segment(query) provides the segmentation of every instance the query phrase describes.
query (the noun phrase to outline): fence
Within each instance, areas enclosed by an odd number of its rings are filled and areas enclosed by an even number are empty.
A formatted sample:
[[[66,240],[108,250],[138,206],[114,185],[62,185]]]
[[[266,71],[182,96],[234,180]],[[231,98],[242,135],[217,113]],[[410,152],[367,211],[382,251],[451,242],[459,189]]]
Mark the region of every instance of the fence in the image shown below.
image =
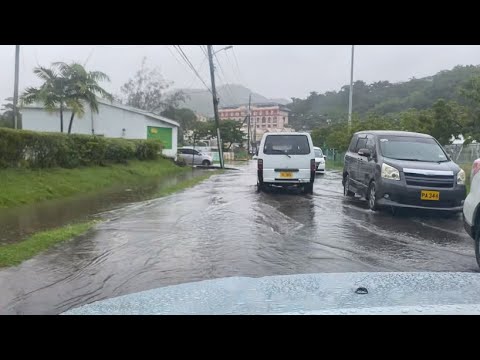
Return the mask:
[[[470,144],[466,145],[458,144],[453,145],[445,145],[444,148],[452,159],[455,162],[459,164],[471,164],[476,159],[480,158],[480,144]]]

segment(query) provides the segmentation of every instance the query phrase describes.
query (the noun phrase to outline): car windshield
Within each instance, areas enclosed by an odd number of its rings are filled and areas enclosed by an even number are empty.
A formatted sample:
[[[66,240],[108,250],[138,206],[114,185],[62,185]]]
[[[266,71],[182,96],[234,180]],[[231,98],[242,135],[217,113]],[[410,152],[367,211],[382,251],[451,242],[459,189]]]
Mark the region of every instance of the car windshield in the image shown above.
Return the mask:
[[[430,162],[441,162],[448,161],[446,154],[434,139],[422,137],[398,136],[380,136],[379,140],[381,152],[383,156],[391,159]]]
[[[310,153],[310,148],[307,136],[303,135],[273,135],[266,137],[264,148],[264,154],[273,155],[281,154],[294,155],[304,155]]]
[[[315,149],[315,157],[320,158],[318,157],[323,157],[323,154],[321,149]]]

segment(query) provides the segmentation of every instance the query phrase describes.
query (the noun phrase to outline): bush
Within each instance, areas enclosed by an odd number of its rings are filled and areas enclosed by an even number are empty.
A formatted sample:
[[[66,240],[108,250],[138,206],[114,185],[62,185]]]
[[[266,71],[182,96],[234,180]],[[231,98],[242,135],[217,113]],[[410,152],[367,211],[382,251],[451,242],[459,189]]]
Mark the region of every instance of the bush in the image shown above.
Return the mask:
[[[161,143],[155,140],[133,140],[106,138],[88,135],[70,135],[55,133],[42,133],[29,131],[0,128],[0,167],[19,167],[42,168],[58,167],[71,168],[81,166],[104,165],[108,163],[126,163],[129,159],[148,160],[156,159],[162,148]]]

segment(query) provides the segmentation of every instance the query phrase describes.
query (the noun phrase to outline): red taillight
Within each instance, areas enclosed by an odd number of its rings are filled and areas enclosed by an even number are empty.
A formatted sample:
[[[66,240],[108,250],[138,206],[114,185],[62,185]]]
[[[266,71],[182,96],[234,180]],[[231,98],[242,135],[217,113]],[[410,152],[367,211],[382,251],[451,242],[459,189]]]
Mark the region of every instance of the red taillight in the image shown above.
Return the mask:
[[[311,172],[315,172],[316,170],[316,168],[315,159],[311,159]]]
[[[258,159],[257,162],[257,167],[258,171],[263,171],[263,161],[262,159]]]
[[[480,168],[480,159],[476,159],[478,160],[475,160],[473,164],[472,169],[471,179],[473,179],[474,176],[479,172]]]

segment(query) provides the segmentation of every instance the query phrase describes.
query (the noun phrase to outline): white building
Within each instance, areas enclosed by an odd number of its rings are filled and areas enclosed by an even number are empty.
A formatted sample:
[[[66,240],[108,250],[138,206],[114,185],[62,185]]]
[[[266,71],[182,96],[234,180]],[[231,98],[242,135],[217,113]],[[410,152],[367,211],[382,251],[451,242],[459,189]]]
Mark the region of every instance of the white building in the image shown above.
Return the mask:
[[[85,114],[80,118],[75,116],[72,127],[72,133],[81,134],[91,134],[114,138],[139,139],[157,139],[162,141],[164,147],[163,154],[170,157],[175,157],[177,152],[178,123],[170,119],[148,112],[113,102],[113,103],[102,99],[98,99],[99,105],[99,113],[92,113],[87,105],[85,108]],[[60,132],[60,116],[58,111],[52,113],[45,110],[43,106],[36,104],[26,106],[21,109],[22,117],[22,129],[45,132]],[[71,111],[65,110],[63,116],[63,128],[65,133],[67,132],[71,115]]]

